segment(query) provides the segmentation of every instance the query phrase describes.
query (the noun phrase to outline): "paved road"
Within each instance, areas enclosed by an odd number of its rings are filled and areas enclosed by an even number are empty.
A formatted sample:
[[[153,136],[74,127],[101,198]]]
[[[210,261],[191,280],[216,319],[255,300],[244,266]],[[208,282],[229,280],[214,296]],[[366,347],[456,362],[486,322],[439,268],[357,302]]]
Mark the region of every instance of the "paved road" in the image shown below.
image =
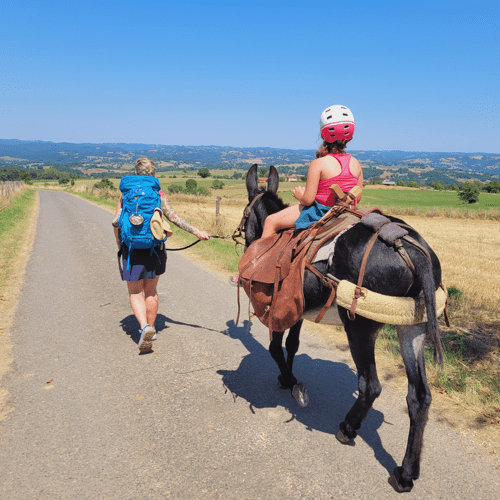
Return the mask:
[[[391,470],[402,461],[409,427],[404,398],[386,388],[362,429],[355,446],[343,446],[334,438],[339,424],[355,399],[356,375],[340,360],[345,356],[315,337],[305,334],[296,361],[296,375],[309,388],[310,406],[301,410],[288,393],[277,388],[277,370],[267,350],[267,330],[259,324],[252,324],[250,336],[245,334],[246,324],[237,328],[232,324],[236,313],[235,288],[178,253],[169,253],[166,275],[159,281],[160,311],[156,327],[160,330],[152,354],[138,355],[137,324],[129,308],[125,284],[119,280],[109,212],[62,192],[40,191],[40,210],[34,246],[13,327],[14,369],[3,381],[10,392],[12,410],[0,425],[1,499],[303,499],[384,499],[398,496],[387,482]],[[421,476],[409,498],[419,499],[498,499],[500,473],[483,453],[431,417],[427,428]]]

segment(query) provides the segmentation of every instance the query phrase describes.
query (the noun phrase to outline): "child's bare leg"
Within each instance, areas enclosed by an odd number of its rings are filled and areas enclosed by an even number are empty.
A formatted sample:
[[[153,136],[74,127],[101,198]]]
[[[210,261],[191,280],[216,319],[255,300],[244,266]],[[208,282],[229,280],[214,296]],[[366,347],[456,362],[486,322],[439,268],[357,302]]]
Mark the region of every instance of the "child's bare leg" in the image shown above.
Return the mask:
[[[262,237],[266,237],[270,236],[280,230],[293,227],[296,219],[299,217],[301,209],[302,209],[301,205],[294,205],[271,215],[266,218],[263,232]]]

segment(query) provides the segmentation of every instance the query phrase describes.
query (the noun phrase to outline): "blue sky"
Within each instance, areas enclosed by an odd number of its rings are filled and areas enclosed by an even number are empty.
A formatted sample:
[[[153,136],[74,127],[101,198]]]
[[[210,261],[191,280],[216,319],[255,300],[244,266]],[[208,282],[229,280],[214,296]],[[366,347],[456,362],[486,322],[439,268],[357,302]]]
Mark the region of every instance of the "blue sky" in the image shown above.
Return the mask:
[[[174,145],[205,145],[315,149],[319,144],[319,117],[324,108],[335,103],[349,106],[357,122],[350,150],[384,150],[500,153],[500,2],[474,3],[460,1],[359,1],[341,2],[251,1],[247,2],[223,1],[110,1],[2,0],[0,7],[0,138],[64,142],[133,142]]]

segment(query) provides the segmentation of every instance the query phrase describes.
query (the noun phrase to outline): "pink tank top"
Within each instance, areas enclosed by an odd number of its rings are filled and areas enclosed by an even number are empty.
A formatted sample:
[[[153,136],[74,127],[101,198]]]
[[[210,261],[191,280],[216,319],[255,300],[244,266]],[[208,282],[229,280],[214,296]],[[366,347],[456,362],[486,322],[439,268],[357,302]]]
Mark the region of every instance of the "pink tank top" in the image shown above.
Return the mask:
[[[340,162],[341,168],[341,173],[337,176],[319,181],[317,194],[316,195],[315,200],[325,206],[333,206],[334,199],[333,198],[333,194],[329,188],[334,184],[338,184],[343,192],[347,192],[353,188],[358,182],[358,178],[352,174],[349,168],[349,163],[351,158],[350,154],[345,153],[341,154],[330,154],[327,156],[332,156]]]

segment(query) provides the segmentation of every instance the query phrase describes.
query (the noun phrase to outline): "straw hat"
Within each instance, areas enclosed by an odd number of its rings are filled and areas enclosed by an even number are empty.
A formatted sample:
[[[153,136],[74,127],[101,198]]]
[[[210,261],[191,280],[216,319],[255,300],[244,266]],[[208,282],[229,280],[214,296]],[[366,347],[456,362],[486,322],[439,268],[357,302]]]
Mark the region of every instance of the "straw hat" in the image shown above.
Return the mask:
[[[172,232],[170,226],[167,221],[163,218],[163,214],[161,208],[156,208],[150,222],[151,231],[156,240],[162,241],[166,238],[172,236]]]

